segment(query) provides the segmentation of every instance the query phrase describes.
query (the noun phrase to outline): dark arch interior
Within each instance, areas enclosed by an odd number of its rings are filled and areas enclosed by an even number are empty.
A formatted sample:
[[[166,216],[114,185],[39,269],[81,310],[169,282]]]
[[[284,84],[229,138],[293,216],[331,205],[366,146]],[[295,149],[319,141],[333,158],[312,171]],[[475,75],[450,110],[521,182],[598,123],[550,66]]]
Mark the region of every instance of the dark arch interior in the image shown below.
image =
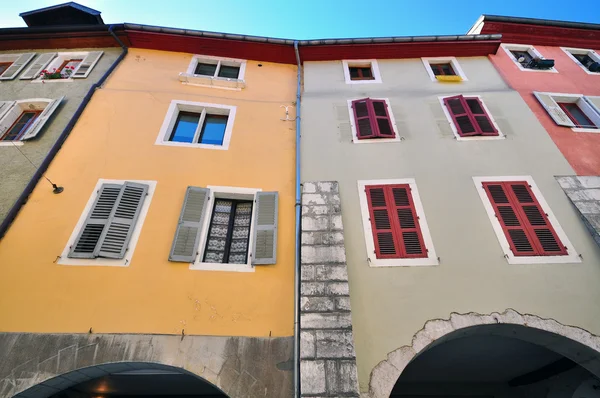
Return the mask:
[[[390,397],[417,398],[464,398],[600,398],[600,381],[590,372],[570,359],[546,347],[514,337],[517,333],[513,330],[509,334],[491,333],[484,328],[477,333],[466,333],[456,334],[436,344],[414,358],[404,370],[394,387]],[[548,337],[540,330],[540,342]],[[573,352],[572,359],[582,353]],[[574,342],[573,347],[578,349],[580,344]]]

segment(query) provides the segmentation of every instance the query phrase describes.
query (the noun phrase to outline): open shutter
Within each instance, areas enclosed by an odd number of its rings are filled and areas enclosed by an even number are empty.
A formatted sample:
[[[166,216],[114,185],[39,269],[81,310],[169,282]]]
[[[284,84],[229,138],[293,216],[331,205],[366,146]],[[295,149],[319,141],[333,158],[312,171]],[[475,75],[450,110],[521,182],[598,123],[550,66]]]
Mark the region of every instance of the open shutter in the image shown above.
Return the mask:
[[[357,139],[363,139],[372,138],[376,137],[376,126],[371,115],[369,103],[369,98],[362,99],[356,100],[352,102],[352,107],[354,114],[354,119],[357,135]]]
[[[471,98],[466,98],[466,102],[471,113],[473,117],[482,136],[497,136],[498,132],[493,123],[491,119],[487,113],[480,99],[476,97]]]
[[[37,53],[22,53],[17,59],[17,60],[12,63],[10,67],[8,67],[0,77],[0,80],[11,80],[15,78],[21,71],[31,60],[35,55]]]
[[[561,126],[571,127],[575,127],[575,125],[565,112],[561,109],[551,96],[545,93],[537,92],[534,91],[533,94],[555,122],[557,124]]]
[[[101,236],[113,210],[121,192],[123,186],[120,184],[103,184],[98,192],[96,199],[75,242],[71,248],[68,257],[73,258],[95,258],[99,241]]]
[[[253,265],[267,265],[276,263],[277,239],[278,207],[278,192],[257,192],[256,197],[256,204],[254,224],[252,262]]]
[[[93,68],[99,60],[104,53],[101,51],[97,51],[93,52],[89,52],[88,54],[79,65],[79,66],[75,72],[72,76],[74,78],[86,78],[91,72]]]
[[[370,100],[370,104],[373,110],[373,118],[377,127],[376,133],[378,137],[385,138],[394,138],[395,136],[394,130],[390,118],[386,101],[382,100]]]
[[[57,53],[45,53],[37,57],[33,63],[26,70],[20,77],[20,79],[24,79],[28,80],[35,79],[40,76],[43,69],[56,57]]]
[[[0,101],[0,121],[16,103],[16,101]]]
[[[53,100],[46,106],[41,114],[40,114],[22,137],[21,140],[26,140],[34,138],[38,135],[50,118],[54,112],[58,107],[64,98],[64,95],[63,97]]]
[[[13,105],[8,107],[4,112],[3,118],[0,121],[0,138],[4,136],[5,134],[21,115],[23,111],[21,107],[14,101]]]
[[[192,263],[196,256],[199,244],[200,234],[210,196],[210,189],[190,186],[187,189],[180,215],[176,232],[169,257],[169,261]]]
[[[369,210],[370,219],[375,247],[375,254],[377,258],[398,258],[400,255],[400,251],[392,221],[393,217],[393,204],[388,198],[385,192],[385,186],[366,186],[366,193]]]
[[[144,184],[126,182],[123,187],[111,214],[106,227],[103,232],[97,250],[98,257],[102,257],[118,259],[122,259],[125,255],[133,230],[135,226],[148,191],[148,186]]]
[[[398,229],[398,234],[402,258],[420,258],[427,257],[427,251],[423,239],[411,192],[411,187],[407,184],[391,185],[386,187],[387,202],[393,204],[394,223]]]
[[[480,135],[475,120],[471,114],[465,98],[461,95],[450,97],[444,98],[444,103],[448,110],[452,118],[458,133],[461,137]]]
[[[586,96],[582,98],[589,104],[599,117],[600,117],[600,96]]]

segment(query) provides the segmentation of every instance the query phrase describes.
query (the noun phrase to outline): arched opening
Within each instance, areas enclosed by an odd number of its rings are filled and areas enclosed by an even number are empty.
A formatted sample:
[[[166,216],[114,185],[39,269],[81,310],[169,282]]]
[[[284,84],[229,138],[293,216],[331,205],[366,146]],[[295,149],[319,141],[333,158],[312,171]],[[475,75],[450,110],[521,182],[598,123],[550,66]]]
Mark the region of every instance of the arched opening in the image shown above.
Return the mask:
[[[21,398],[112,398],[135,397],[176,398],[227,398],[226,394],[209,382],[183,369],[165,365],[152,363],[123,363],[112,363],[78,369],[47,380],[26,390],[15,396]]]

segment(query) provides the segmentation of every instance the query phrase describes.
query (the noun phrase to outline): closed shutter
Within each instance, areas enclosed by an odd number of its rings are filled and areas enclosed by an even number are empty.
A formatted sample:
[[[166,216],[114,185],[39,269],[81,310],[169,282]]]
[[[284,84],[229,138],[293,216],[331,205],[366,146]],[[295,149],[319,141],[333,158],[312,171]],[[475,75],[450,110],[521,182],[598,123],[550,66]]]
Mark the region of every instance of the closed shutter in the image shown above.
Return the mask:
[[[465,99],[469,109],[475,121],[479,131],[480,135],[485,136],[495,136],[499,134],[493,123],[491,119],[487,113],[480,99],[476,97],[472,98],[467,98]]]
[[[410,187],[407,183],[397,185],[367,186],[366,191],[369,208],[371,224],[375,246],[376,258],[419,258],[428,257],[412,196]]]
[[[575,127],[575,125],[565,112],[560,108],[551,95],[545,93],[537,92],[533,92],[534,95],[547,112],[555,122],[557,124],[561,126],[571,127]]]
[[[561,242],[527,182],[491,182],[482,184],[493,207],[497,218],[509,243],[511,250],[515,256],[531,256],[564,255],[568,254],[566,248]]]
[[[72,76],[74,78],[86,78],[91,72],[93,68],[99,60],[104,53],[101,51],[94,52],[89,52],[88,54],[79,65],[79,66],[75,72]]]
[[[372,138],[376,137],[376,126],[373,125],[373,121],[371,117],[371,113],[369,110],[369,98],[362,99],[356,100],[352,102],[352,108],[354,113],[354,117],[357,135],[357,139],[365,139]]]
[[[451,116],[459,136],[464,137],[480,135],[478,129],[478,125],[476,128],[476,122],[471,113],[465,99],[462,95],[444,98],[444,103],[448,110]]]
[[[16,61],[14,61],[10,67],[6,69],[2,75],[0,76],[0,80],[11,80],[15,78],[21,71],[31,60],[35,55],[37,53],[24,53],[19,56]]]
[[[26,140],[34,138],[38,135],[60,104],[64,98],[64,95],[63,97],[53,100],[46,106],[41,114],[40,114],[22,137],[21,140]]]
[[[267,265],[276,263],[277,242],[278,204],[278,192],[257,192],[256,197],[256,204],[254,224],[252,262],[253,265]]]
[[[383,138],[394,138],[395,136],[388,110],[387,102],[383,100],[371,100],[371,105],[373,112],[373,117],[375,121],[375,125],[377,126],[377,136]]]
[[[8,112],[16,103],[16,101],[0,101],[0,122],[2,119]]]
[[[35,59],[31,66],[30,66],[26,70],[20,77],[20,79],[24,79],[29,80],[38,78],[46,66],[56,57],[57,53],[44,53]]]
[[[357,139],[378,138],[395,138],[395,133],[391,121],[387,104],[385,100],[379,100],[366,98],[364,99],[356,100],[352,102],[352,106],[354,113],[355,124],[357,133]]]
[[[199,245],[200,234],[210,196],[210,190],[206,188],[196,187],[189,186],[187,189],[180,215],[176,232],[169,257],[170,261],[191,263],[195,259]]]

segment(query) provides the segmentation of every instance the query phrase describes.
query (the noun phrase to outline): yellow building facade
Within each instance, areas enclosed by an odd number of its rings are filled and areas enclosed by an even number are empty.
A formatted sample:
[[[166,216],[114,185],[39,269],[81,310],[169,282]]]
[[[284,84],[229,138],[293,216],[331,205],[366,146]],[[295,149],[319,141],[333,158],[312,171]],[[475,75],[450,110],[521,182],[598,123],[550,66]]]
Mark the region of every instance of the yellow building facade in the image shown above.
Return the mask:
[[[223,372],[249,373],[267,396],[291,396],[292,369],[276,369],[274,364],[293,360],[294,304],[294,257],[295,123],[285,118],[295,120],[296,65],[192,53],[132,48],[102,88],[98,89],[46,174],[65,189],[57,196],[47,185],[39,183],[0,244],[1,269],[0,331],[5,333],[62,334],[76,336],[78,348],[118,334],[132,335],[127,345],[152,348],[153,354],[124,353],[132,360],[178,366],[209,381],[231,396],[250,396],[248,387],[237,378],[223,376]],[[145,187],[143,203],[139,206],[121,259],[96,253],[94,258],[79,258],[75,247],[85,243],[81,233],[94,210],[102,209],[102,185],[117,186],[128,183]],[[249,238],[244,260],[235,265],[209,260],[209,245],[218,215],[215,208],[230,200],[239,201],[235,211],[250,211],[250,230],[240,232]],[[194,252],[192,261],[172,261],[175,234],[183,231],[180,217],[189,187],[207,188],[203,214],[191,214],[202,219],[196,241],[190,231],[179,244]],[[260,235],[259,197],[260,193],[277,193],[266,198],[267,219],[273,217],[274,235]],[[275,246],[275,258],[257,265],[252,252],[259,245]],[[231,364],[230,356],[248,356],[248,363]],[[195,144],[176,140],[186,140],[193,129]],[[208,137],[205,144],[198,144],[198,137]],[[228,227],[237,229],[237,217]],[[190,351],[210,353],[195,356]]]

